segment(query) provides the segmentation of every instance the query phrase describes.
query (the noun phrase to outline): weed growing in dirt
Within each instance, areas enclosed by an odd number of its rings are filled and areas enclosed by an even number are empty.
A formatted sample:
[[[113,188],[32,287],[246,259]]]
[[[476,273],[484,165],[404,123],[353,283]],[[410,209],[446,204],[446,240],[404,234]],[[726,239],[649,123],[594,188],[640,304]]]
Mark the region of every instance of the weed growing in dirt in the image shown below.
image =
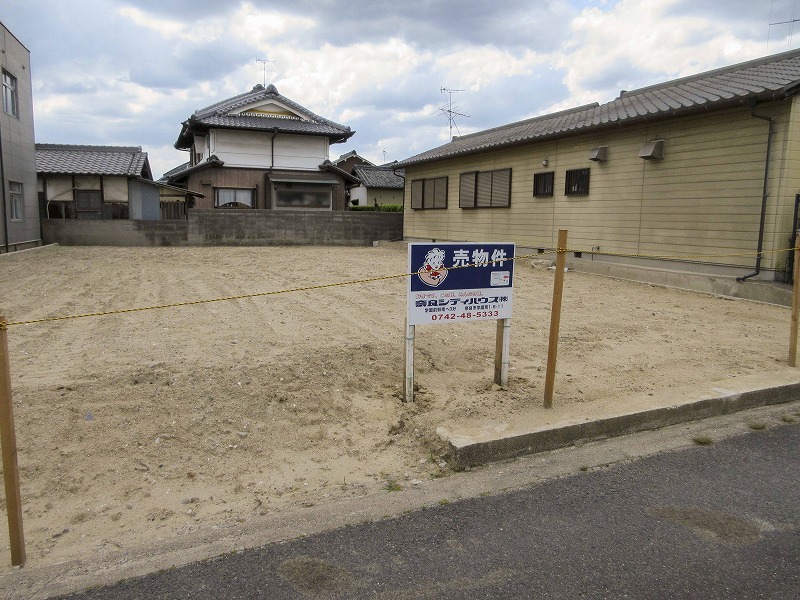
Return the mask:
[[[585,472],[589,470],[589,466],[587,465],[583,465],[580,467],[580,471]]]
[[[748,427],[753,430],[763,430],[767,428],[767,424],[763,422],[757,421],[753,421],[748,423]]]
[[[786,414],[782,415],[781,420],[787,423],[795,423],[796,419],[793,415],[789,414]]]
[[[403,491],[403,486],[398,483],[396,479],[390,479],[385,483],[384,489],[391,492],[398,491]]]

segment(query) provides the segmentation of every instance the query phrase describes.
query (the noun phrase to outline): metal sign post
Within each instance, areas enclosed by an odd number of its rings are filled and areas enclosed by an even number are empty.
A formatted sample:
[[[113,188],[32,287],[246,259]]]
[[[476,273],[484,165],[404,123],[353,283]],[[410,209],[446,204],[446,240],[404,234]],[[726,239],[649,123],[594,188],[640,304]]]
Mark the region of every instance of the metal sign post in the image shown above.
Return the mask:
[[[515,245],[508,243],[464,243],[409,243],[408,264],[409,268],[407,310],[405,329],[405,358],[404,401],[413,401],[414,389],[414,342],[416,325],[491,320],[497,320],[496,348],[494,382],[507,387],[509,358]]]

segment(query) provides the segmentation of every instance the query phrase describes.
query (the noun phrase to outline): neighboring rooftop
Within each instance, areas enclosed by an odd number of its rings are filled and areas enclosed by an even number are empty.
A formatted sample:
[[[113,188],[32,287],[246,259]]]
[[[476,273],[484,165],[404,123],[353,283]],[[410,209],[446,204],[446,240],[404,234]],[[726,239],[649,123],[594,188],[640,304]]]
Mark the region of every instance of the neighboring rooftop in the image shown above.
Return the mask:
[[[152,174],[147,153],[142,151],[141,146],[102,146],[80,145],[44,144],[35,143],[37,168],[37,173],[60,174],[75,174],[108,175],[139,177],[152,180]]]
[[[402,189],[404,185],[403,169],[397,169],[397,173],[395,173],[395,168],[388,166],[377,166],[362,165],[354,167],[354,174],[366,188],[381,188]]]
[[[451,142],[398,162],[401,167],[489,149],[515,145],[622,124],[638,122],[688,114],[714,108],[748,105],[789,97],[800,91],[800,49],[774,55],[631,91],[623,91],[618,98],[602,105],[595,103],[556,113],[533,118],[475,133],[454,138]]]
[[[329,137],[332,144],[345,141],[355,133],[350,128],[327,119],[316,114],[279,93],[275,85],[270,85],[266,88],[258,84],[251,91],[216,103],[196,111],[184,124],[175,146],[178,150],[191,148],[194,133],[202,134],[213,128],[241,129],[307,135],[319,135]]]

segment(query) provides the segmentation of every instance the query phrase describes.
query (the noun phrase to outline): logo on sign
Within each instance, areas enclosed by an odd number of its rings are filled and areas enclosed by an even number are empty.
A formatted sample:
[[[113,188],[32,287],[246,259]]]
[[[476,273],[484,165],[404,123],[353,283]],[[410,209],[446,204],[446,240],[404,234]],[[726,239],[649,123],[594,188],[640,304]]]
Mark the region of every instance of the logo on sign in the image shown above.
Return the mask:
[[[418,271],[419,279],[426,285],[433,287],[437,287],[446,279],[448,272],[445,268],[444,264],[446,255],[444,250],[439,248],[433,248],[426,253],[423,265]]]

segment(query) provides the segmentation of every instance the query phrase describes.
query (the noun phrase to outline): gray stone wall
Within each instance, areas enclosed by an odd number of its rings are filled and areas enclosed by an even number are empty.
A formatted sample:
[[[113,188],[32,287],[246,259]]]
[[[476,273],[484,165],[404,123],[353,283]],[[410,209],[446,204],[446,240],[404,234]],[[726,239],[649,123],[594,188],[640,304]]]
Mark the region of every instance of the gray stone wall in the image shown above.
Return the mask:
[[[371,245],[373,241],[403,239],[403,213],[320,211],[270,211],[197,209],[189,211],[189,244],[194,245]]]
[[[188,246],[188,221],[146,221],[124,220],[104,220],[42,219],[42,236],[44,244],[57,243],[63,245],[106,246]]]
[[[58,243],[64,245],[145,246],[247,246],[270,245],[370,245],[375,241],[398,240],[403,238],[403,213],[325,211],[321,212],[302,211],[190,209],[187,221],[79,220],[46,219],[42,221],[43,243]]]

